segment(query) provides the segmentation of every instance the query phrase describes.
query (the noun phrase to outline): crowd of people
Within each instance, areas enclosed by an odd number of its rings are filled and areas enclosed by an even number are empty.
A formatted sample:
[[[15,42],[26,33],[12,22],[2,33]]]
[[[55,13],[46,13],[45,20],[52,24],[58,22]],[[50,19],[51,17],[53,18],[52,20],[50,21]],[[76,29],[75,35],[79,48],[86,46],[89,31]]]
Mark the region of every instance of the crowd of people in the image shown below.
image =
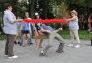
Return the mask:
[[[12,9],[12,5],[8,4],[7,4],[5,8],[3,20],[4,22],[4,29],[3,27],[4,33],[5,33],[7,37],[5,49],[5,55],[9,57],[7,58],[15,58],[19,57],[15,55],[13,50],[14,44],[14,43],[19,42],[17,43],[24,47],[28,45],[29,45],[33,44],[32,37],[34,35],[35,44],[37,48],[41,48],[42,47],[42,50],[40,52],[40,56],[44,56],[48,54],[47,53],[49,49],[50,48],[51,48],[53,44],[53,40],[56,39],[59,41],[59,45],[57,50],[56,51],[56,52],[61,53],[63,52],[64,45],[65,41],[62,36],[57,33],[59,31],[64,30],[61,28],[59,28],[55,30],[55,29],[50,26],[46,25],[48,24],[36,23],[37,24],[33,23],[27,23],[23,22],[23,18],[21,19],[18,18],[17,20],[16,18],[12,11],[13,7]],[[66,19],[65,17],[66,22],[69,22],[69,26],[71,38],[71,44],[67,45],[68,46],[74,46],[75,48],[79,48],[80,46],[80,42],[78,32],[79,28],[78,21],[78,15],[77,17],[78,13],[74,10],[70,12],[70,18]],[[45,35],[48,39],[49,40],[46,45],[42,46],[42,44],[44,41],[43,42],[44,38],[44,37]],[[32,19],[29,17],[29,13],[27,12],[25,12],[24,16],[25,14],[24,18],[28,19]],[[40,18],[38,13],[35,13],[35,19],[40,19]],[[74,43],[74,42],[75,38],[77,43]],[[40,36],[40,39],[37,38]]]

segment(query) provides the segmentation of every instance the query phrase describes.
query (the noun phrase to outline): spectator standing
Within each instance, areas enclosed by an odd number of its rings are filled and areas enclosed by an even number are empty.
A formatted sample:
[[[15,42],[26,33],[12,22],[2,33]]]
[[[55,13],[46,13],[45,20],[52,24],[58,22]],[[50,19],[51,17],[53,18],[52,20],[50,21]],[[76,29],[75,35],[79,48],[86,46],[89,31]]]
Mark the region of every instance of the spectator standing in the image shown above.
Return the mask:
[[[16,22],[23,21],[22,19],[16,19],[15,15],[12,13],[12,9],[13,9],[11,4],[6,3],[5,5],[5,9],[3,18],[4,24],[4,28],[3,28],[5,35],[6,33],[7,39],[5,49],[5,56],[8,56],[8,58],[17,58],[19,56],[15,55],[14,56],[13,46],[14,48],[15,37],[17,33],[17,26]]]
[[[78,13],[74,10],[70,12],[70,14],[71,18],[65,20],[69,22],[69,26],[71,38],[71,42],[73,42],[67,46],[74,46],[75,48],[79,48],[80,46],[80,42],[78,34],[79,27],[78,22],[78,16],[77,18]],[[76,39],[77,43],[75,45],[74,43],[74,39]]]

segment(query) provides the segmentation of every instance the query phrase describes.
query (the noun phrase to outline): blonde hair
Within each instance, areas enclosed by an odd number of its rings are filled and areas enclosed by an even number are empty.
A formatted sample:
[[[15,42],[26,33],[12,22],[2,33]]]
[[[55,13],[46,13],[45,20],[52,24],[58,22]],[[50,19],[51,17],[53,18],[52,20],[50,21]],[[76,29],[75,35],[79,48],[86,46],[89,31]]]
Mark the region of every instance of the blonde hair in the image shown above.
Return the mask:
[[[75,13],[73,14],[78,15],[77,11],[73,10],[69,13]]]

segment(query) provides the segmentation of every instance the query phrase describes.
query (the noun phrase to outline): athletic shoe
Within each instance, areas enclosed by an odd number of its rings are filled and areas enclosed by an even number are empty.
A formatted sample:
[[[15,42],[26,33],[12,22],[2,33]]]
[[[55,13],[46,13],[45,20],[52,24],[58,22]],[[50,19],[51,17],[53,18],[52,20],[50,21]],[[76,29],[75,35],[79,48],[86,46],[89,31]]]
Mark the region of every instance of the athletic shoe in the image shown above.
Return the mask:
[[[5,57],[9,55],[4,55]]]
[[[46,56],[46,53],[42,50],[39,55],[40,56]]]
[[[14,58],[14,59],[19,57],[15,55],[7,58],[11,59]]]
[[[73,44],[68,44],[70,45],[66,45],[69,47],[73,47]]]
[[[77,46],[73,46],[76,48],[80,48],[80,45],[75,45]]]
[[[64,51],[63,50],[61,51],[56,50],[58,51],[55,52],[59,53],[63,53]]]

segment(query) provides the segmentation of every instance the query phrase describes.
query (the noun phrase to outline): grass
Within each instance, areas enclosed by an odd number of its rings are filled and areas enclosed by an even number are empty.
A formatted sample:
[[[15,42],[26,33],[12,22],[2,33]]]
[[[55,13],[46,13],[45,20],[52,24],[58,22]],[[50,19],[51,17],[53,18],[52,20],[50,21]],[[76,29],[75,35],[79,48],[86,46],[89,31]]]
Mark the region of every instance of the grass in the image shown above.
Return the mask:
[[[0,40],[5,40],[6,38],[6,36],[4,35],[0,35]]]
[[[92,39],[92,33],[90,33],[86,30],[79,30],[79,38],[82,39]],[[66,39],[70,39],[70,31],[68,30],[64,30],[60,32],[59,33],[62,37]]]
[[[79,30],[79,38],[82,39],[92,39],[92,33],[88,33],[88,31],[86,30]],[[70,39],[70,31],[68,30],[64,30],[58,33],[65,39]],[[1,36],[0,34],[0,40],[5,40],[6,38],[6,36],[4,35]],[[40,38],[39,36],[38,38]]]

